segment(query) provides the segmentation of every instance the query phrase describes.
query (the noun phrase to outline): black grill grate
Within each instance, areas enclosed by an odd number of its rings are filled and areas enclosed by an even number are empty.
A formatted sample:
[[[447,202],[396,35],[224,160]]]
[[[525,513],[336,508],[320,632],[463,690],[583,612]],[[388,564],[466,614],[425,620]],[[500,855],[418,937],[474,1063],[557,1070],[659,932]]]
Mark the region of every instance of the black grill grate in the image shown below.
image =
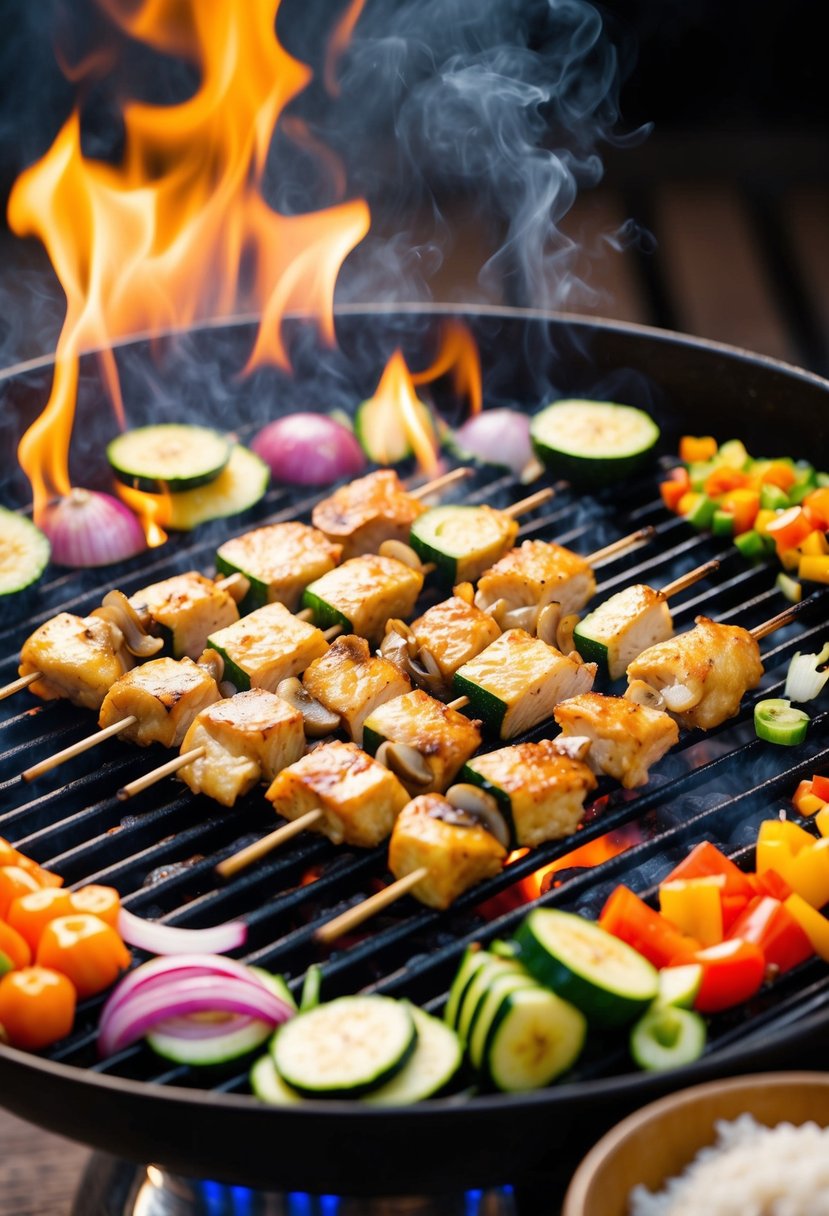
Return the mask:
[[[524,913],[523,907],[496,902],[516,881],[607,832],[633,832],[629,849],[592,868],[560,871],[543,901],[594,915],[618,880],[644,893],[698,840],[707,836],[737,854],[747,851],[759,819],[778,813],[799,780],[825,764],[829,753],[829,713],[815,714],[806,745],[792,752],[759,744],[750,725],[754,700],[778,694],[794,649],[817,650],[825,639],[827,593],[815,593],[804,605],[797,622],[762,643],[766,673],[761,688],[746,698],[739,716],[707,735],[685,734],[642,791],[626,792],[604,782],[577,838],[536,849],[440,914],[405,899],[325,955],[313,939],[314,929],[388,880],[384,847],[363,853],[333,846],[315,835],[301,837],[227,883],[215,877],[214,864],[272,827],[272,810],[257,791],[227,812],[170,778],[124,805],[114,791],[167,757],[159,748],[146,751],[113,740],[27,786],[17,776],[23,768],[86,735],[95,725],[94,716],[64,703],[40,705],[26,691],[0,706],[0,833],[74,884],[93,880],[118,886],[127,907],[139,914],[197,928],[242,915],[250,925],[246,960],[286,973],[296,992],[310,963],[322,961],[325,996],[368,988],[410,997],[431,1009],[439,1009],[462,950],[470,941],[508,935]],[[561,485],[552,503],[523,522],[522,535],[558,540],[586,554],[645,524],[654,527],[653,541],[601,564],[597,600],[636,580],[659,586],[714,556],[722,563],[714,577],[678,596],[672,607],[677,629],[689,628],[697,611],[752,628],[781,609],[770,566],[748,566],[733,548],[692,531],[662,508],[655,478],[650,476],[588,499]],[[89,612],[112,584],[129,593],[151,581],[190,567],[212,572],[212,555],[219,540],[262,522],[309,517],[313,499],[272,491],[253,519],[213,526],[195,542],[184,537],[106,574],[63,575],[41,588],[37,614],[0,633],[0,684],[16,677],[16,654],[32,627],[59,610]],[[815,1011],[829,996],[829,979],[820,963],[802,965],[744,1010],[715,1019],[711,1050],[754,1035],[762,1038]],[[244,1071],[220,1078],[166,1065],[140,1046],[101,1063],[95,1057],[95,1027],[101,1001],[84,1004],[74,1034],[51,1052],[51,1059],[123,1077],[246,1093]],[[527,494],[513,478],[480,471],[454,497],[505,505]],[[610,1076],[628,1067],[622,1049],[602,1047],[584,1059],[574,1079]],[[428,588],[423,604],[436,601],[440,592]],[[526,737],[544,737],[543,726]]]

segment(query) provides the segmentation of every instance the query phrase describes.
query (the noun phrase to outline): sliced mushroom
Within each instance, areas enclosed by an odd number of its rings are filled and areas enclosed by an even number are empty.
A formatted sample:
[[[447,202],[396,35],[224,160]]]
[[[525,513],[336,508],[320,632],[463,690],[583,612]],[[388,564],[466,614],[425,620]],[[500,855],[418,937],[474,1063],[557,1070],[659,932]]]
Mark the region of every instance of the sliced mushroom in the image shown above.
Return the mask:
[[[556,630],[556,647],[565,655],[572,656],[577,653],[574,644],[574,631],[579,621],[579,616],[575,613],[570,613],[561,618]]]
[[[230,595],[237,605],[244,599],[250,588],[250,580],[240,572],[236,572],[215,582],[216,587],[225,591]]]
[[[429,692],[430,694],[439,698],[444,695],[448,690],[442,674],[435,658],[427,648],[421,647],[416,656],[410,656],[405,669],[415,684]]]
[[[394,539],[389,539],[381,543],[378,551],[379,555],[394,559],[409,567],[418,571],[422,570],[422,562],[415,550],[404,542]]]
[[[92,614],[105,620],[119,630],[128,651],[136,657],[149,658],[163,648],[163,638],[150,636],[147,632],[145,620],[121,591],[113,590],[106,594],[100,607],[94,610]]]
[[[591,738],[586,736],[566,736],[560,735],[553,741],[556,751],[570,759],[584,761],[591,747]]]
[[[222,655],[212,648],[206,648],[202,653],[197,661],[198,665],[207,671],[219,685],[223,681],[225,664]]]
[[[408,673],[408,662],[411,656],[410,643],[411,632],[403,622],[392,618],[387,622],[385,635],[381,643],[379,650],[380,655],[391,662],[400,670]]]
[[[311,696],[296,676],[281,680],[276,689],[277,695],[303,715],[305,733],[310,737],[315,738],[330,734],[338,729],[341,723],[340,715],[330,710],[315,698]]]
[[[702,698],[703,690],[701,685],[694,689],[682,684],[678,683],[663,688],[661,693],[665,707],[671,713],[684,713],[698,705]]]
[[[561,615],[561,607],[560,603],[553,601],[544,606],[539,614],[536,625],[536,634],[538,638],[553,646],[557,645],[557,631]]]
[[[649,708],[664,710],[665,702],[661,693],[642,680],[633,680],[629,685],[624,695],[626,699],[630,700],[634,703]]]
[[[472,816],[482,826],[493,835],[504,848],[508,848],[510,843],[510,832],[506,821],[494,797],[474,784],[468,783],[458,783],[449,788],[445,796],[452,806]]]
[[[453,595],[457,598],[462,600],[470,605],[474,603],[474,588],[472,583],[467,581],[457,584],[453,589]]]
[[[375,752],[375,759],[386,767],[397,776],[407,788],[423,789],[432,784],[435,775],[420,752],[410,745],[384,740]]]

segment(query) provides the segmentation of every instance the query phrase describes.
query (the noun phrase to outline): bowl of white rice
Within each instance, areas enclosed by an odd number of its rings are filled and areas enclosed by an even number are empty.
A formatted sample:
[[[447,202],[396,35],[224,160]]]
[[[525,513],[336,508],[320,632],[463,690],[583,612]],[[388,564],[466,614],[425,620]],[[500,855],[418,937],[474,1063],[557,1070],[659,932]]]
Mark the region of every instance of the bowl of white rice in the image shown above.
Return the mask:
[[[758,1074],[694,1086],[647,1105],[611,1129],[586,1156],[572,1178],[561,1216],[829,1216],[829,1073],[801,1071]]]

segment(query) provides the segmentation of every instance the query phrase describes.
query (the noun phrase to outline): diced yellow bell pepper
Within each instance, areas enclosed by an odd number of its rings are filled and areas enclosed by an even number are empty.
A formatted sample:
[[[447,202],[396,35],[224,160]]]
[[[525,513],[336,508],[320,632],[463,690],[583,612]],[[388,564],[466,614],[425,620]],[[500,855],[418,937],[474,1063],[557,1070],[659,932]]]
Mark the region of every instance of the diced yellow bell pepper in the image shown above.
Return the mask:
[[[761,508],[756,515],[754,525],[755,530],[762,535],[766,535],[768,524],[776,518],[777,512],[772,509],[765,509]]]
[[[796,548],[784,550],[778,550],[778,557],[784,569],[792,571],[798,570],[802,561],[807,559],[803,559]]]
[[[818,811],[815,816],[814,821],[822,837],[829,837],[829,804],[824,804],[823,808]]]
[[[785,842],[793,855],[803,849],[814,845],[815,839],[812,834],[789,819],[771,819],[762,821],[758,832],[757,841],[758,846],[772,840]]]
[[[829,963],[829,920],[813,907],[800,894],[792,893],[784,902],[784,906],[804,931],[809,939],[816,954]]]
[[[725,886],[725,875],[721,874],[669,881],[661,884],[659,890],[660,913],[682,932],[696,939],[704,946],[716,945],[723,940],[722,894]]]
[[[829,584],[829,556],[824,555],[820,556],[801,556],[798,565],[798,576],[802,579],[808,581]]]
[[[829,554],[829,545],[823,532],[816,529],[812,532],[797,546],[798,550],[802,556],[820,557]]]
[[[805,817],[810,817],[814,815],[827,805],[825,801],[813,792],[812,782],[804,780],[800,782],[792,797],[793,804],[801,815]]]
[[[821,838],[808,849],[802,849],[792,860],[785,877],[791,887],[815,908],[821,908],[829,902],[829,838]]]
[[[685,516],[691,513],[703,496],[702,494],[691,490],[686,490],[678,500],[675,510],[677,514]]]

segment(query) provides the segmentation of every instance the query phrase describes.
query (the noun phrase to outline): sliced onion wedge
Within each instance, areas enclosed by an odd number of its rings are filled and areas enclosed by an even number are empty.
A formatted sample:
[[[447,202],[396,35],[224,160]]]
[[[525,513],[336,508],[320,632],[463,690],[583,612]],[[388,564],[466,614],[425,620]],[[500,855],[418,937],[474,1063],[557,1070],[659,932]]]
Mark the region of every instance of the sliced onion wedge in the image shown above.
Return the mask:
[[[247,934],[247,924],[242,921],[230,921],[218,926],[202,929],[189,929],[148,920],[137,916],[121,906],[117,927],[122,939],[129,945],[155,955],[177,955],[199,952],[207,955],[222,954],[245,945]]]

